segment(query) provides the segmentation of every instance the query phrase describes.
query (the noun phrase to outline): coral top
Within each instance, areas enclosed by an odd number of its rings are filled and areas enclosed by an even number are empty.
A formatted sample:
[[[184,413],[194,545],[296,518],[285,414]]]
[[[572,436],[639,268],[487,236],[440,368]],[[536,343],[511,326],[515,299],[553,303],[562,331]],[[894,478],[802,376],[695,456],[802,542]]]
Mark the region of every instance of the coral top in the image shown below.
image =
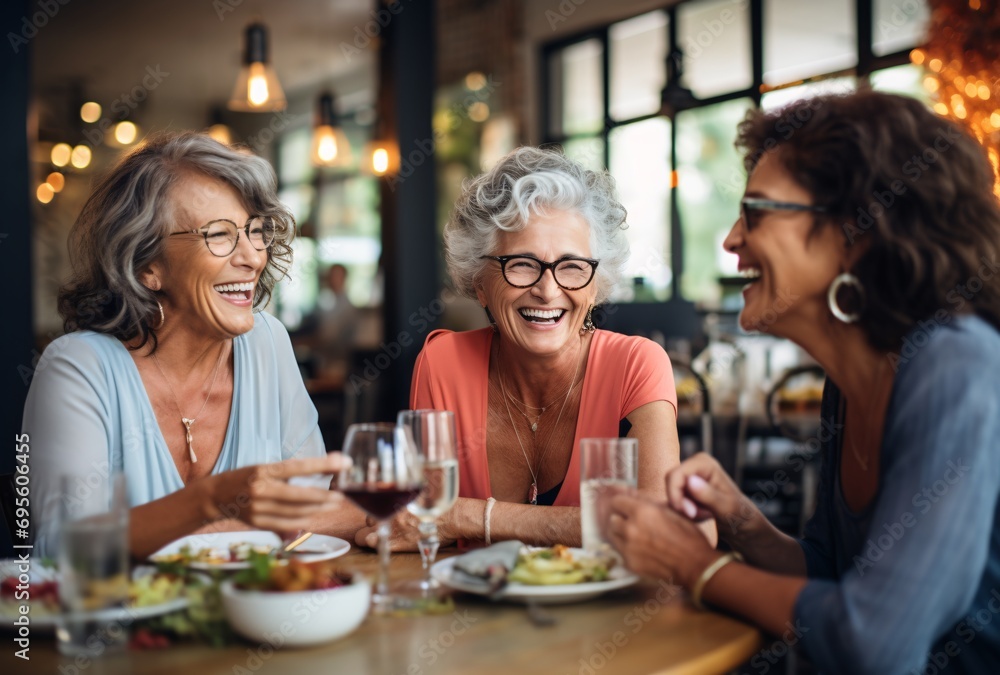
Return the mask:
[[[489,362],[493,330],[489,328],[464,332],[437,330],[429,334],[415,364],[410,399],[411,408],[451,410],[456,414],[461,497],[485,499],[492,495],[487,458],[486,443]],[[571,457],[565,477],[554,506],[580,506],[580,473],[579,450],[581,438],[618,437],[620,423],[633,411],[651,401],[666,400],[676,411],[677,405],[672,368],[668,357],[660,346],[645,338],[597,330],[592,338]]]

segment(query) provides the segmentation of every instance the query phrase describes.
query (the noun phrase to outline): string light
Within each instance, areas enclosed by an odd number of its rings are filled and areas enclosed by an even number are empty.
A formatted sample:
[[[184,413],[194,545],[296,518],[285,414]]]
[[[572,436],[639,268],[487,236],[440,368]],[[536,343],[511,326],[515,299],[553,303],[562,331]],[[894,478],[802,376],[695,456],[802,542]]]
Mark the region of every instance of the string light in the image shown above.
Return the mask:
[[[951,119],[969,131],[987,149],[995,174],[994,192],[1000,197],[1000,112],[995,99],[1000,93],[1000,82],[996,75],[1000,70],[1000,42],[995,38],[1000,31],[1000,10],[997,0],[938,0],[933,3],[926,44],[910,53],[911,63],[925,65],[929,71],[924,79],[924,88],[937,98],[932,107],[937,114]]]

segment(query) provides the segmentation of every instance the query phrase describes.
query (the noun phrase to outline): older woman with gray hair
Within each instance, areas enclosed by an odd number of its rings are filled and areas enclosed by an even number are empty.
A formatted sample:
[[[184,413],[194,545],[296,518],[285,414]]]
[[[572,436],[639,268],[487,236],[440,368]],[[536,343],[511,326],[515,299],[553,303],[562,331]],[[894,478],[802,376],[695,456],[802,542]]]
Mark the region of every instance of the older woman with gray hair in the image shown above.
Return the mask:
[[[491,170],[468,183],[445,230],[446,261],[456,290],[481,304],[492,326],[469,332],[436,331],[429,335],[416,363],[411,390],[411,407],[454,410],[459,443],[460,500],[439,525],[442,540],[517,540],[537,544],[580,544],[580,439],[590,437],[618,437],[621,433],[639,439],[638,488],[655,499],[665,498],[664,474],[679,463],[675,392],[671,364],[663,349],[649,340],[596,329],[592,318],[596,306],[608,299],[628,256],[624,211],[609,173],[588,170],[558,152],[523,146],[506,156]],[[411,549],[416,539],[414,520],[405,514],[397,519],[394,547]],[[358,543],[368,543],[369,531],[361,532]]]
[[[23,430],[31,437],[34,521],[40,529],[35,551],[43,555],[55,549],[52,515],[58,510],[60,474],[93,486],[119,471],[125,474],[130,508],[130,546],[133,556],[145,556],[172,540],[205,527],[232,529],[251,527],[283,532],[304,529],[331,530],[341,518],[356,519],[351,510],[338,507],[342,497],[324,488],[288,485],[293,476],[337,471],[343,463],[339,455],[327,456],[313,407],[297,369],[287,332],[277,320],[255,309],[264,305],[291,261],[292,215],[275,197],[275,175],[266,160],[223,146],[204,135],[186,133],[157,136],[134,151],[99,181],[70,234],[73,277],[60,293],[59,306],[68,333],[48,346],[36,369],[24,413]]]

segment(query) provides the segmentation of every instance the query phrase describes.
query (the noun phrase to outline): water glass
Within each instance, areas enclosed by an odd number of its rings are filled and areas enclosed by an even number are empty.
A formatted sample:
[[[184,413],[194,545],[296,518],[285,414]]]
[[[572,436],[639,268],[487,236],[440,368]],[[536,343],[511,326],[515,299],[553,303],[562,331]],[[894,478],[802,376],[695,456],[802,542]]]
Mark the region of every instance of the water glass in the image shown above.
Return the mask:
[[[58,553],[60,616],[56,631],[59,652],[66,655],[94,657],[124,649],[128,642],[129,624],[122,610],[128,598],[129,577],[128,529],[129,513],[124,474],[114,472],[104,480],[91,480],[84,476],[61,476],[60,483],[62,501],[60,511]]]
[[[419,543],[424,575],[418,586],[421,595],[428,597],[440,591],[440,584],[430,576],[430,569],[434,562],[440,543],[438,536],[436,520],[454,506],[459,493],[458,463],[456,451],[456,430],[453,412],[438,410],[403,410],[397,414],[397,424],[408,435],[423,463],[424,488],[418,498],[408,505],[407,509],[420,520],[419,529],[421,537]]]
[[[638,438],[587,438],[581,440],[581,531],[583,548],[594,553],[606,553],[612,550],[604,529],[610,514],[610,501],[616,494],[633,491],[637,488],[638,466]]]

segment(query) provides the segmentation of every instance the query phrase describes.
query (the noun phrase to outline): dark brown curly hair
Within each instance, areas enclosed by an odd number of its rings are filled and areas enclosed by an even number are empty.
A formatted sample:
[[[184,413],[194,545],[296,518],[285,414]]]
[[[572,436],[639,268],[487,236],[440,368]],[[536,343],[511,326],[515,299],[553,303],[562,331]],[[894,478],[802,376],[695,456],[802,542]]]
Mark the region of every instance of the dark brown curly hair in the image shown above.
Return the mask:
[[[185,172],[198,172],[234,187],[248,213],[273,217],[275,224],[275,239],[268,251],[268,259],[255,289],[254,308],[266,305],[276,282],[285,276],[290,266],[295,223],[291,212],[276,198],[276,174],[267,161],[240,149],[228,147],[203,134],[189,132],[156,134],[129,154],[99,180],[70,232],[69,243],[73,276],[59,291],[58,306],[66,331],[87,330],[108,334],[126,342],[138,338],[137,349],[150,341],[156,349],[156,328],[161,320],[155,293],[140,282],[139,273],[162,254],[164,237],[170,230],[175,211],[170,191]]]
[[[770,152],[827,212],[817,217],[815,227],[841,227],[849,245],[862,247],[851,272],[859,278],[866,295],[859,322],[875,349],[890,351],[899,347],[904,336],[921,321],[974,312],[1000,330],[1000,205],[994,193],[994,173],[983,148],[959,126],[936,115],[915,99],[867,90],[845,95],[824,95],[794,102],[775,111],[752,110],[739,126],[736,146],[745,152],[744,164],[749,174],[764,155]]]

